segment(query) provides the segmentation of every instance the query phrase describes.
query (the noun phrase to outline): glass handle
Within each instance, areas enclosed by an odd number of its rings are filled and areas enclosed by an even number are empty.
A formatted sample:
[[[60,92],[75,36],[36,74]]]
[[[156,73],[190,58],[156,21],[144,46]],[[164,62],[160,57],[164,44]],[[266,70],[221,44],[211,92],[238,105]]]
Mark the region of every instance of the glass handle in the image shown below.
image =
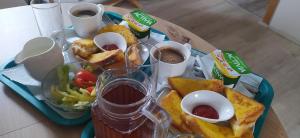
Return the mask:
[[[186,46],[190,51],[192,47],[191,45],[192,44],[186,43],[183,45]]]
[[[100,16],[102,16],[104,13],[104,6],[101,4],[97,4],[97,6],[99,6],[101,10]]]
[[[155,138],[166,138],[168,134],[168,129],[170,125],[171,120],[170,119],[167,113],[152,99],[150,100],[149,100],[143,108],[142,111],[143,114],[155,124],[154,137]]]

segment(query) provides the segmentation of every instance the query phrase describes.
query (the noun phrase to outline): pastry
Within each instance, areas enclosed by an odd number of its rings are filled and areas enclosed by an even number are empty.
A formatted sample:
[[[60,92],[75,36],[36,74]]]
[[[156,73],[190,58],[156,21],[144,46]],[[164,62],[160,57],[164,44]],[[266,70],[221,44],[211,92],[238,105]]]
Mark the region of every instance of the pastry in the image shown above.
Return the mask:
[[[73,53],[78,56],[82,58],[86,59],[91,55],[98,52],[99,50],[99,48],[95,46],[94,42],[92,41],[94,40],[88,39],[80,39],[75,41],[74,41],[72,45],[71,45]]]
[[[121,34],[125,39],[127,43],[127,46],[130,46],[138,43],[137,39],[134,35],[129,29],[122,25],[114,25],[110,24],[100,29],[97,33],[99,34],[107,32],[113,32]]]

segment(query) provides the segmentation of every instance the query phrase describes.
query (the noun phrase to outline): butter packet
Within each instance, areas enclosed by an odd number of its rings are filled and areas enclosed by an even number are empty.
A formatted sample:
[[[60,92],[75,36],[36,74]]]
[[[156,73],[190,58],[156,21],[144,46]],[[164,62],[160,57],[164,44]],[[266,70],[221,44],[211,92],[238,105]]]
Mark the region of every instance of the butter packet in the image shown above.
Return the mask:
[[[216,50],[200,58],[200,61],[201,67],[206,79],[216,79],[223,80],[225,85],[232,88],[236,85],[242,75],[248,74],[252,73],[250,69],[246,64],[235,52],[231,51],[226,51]]]
[[[129,27],[132,32],[136,37],[140,39],[141,38],[145,38],[145,37],[150,35],[150,27],[156,23],[157,21],[149,15],[143,11],[138,9],[137,9],[123,16],[123,20],[127,21]]]

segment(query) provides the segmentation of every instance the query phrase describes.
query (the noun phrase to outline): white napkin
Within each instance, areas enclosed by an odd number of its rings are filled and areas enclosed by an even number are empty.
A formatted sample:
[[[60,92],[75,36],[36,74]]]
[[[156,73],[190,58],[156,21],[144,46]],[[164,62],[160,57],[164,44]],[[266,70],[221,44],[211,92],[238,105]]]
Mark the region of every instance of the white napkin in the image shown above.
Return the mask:
[[[1,70],[1,75],[2,74],[7,77],[11,80],[22,84],[28,86],[26,87],[30,90],[31,94],[35,96],[38,100],[42,100],[44,99],[41,92],[41,82],[36,80],[30,76],[30,75],[25,68],[23,64],[21,64],[12,68],[6,69],[2,71]]]

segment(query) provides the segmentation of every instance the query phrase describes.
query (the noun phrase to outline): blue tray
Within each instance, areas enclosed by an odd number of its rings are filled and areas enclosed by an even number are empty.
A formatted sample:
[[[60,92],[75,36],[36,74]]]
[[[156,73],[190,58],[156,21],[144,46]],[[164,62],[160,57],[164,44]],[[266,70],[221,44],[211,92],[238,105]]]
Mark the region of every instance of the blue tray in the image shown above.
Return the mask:
[[[4,84],[12,89],[13,91],[24,99],[39,111],[49,119],[55,123],[60,125],[71,126],[83,124],[87,122],[91,119],[90,111],[88,111],[81,116],[80,118],[72,119],[68,119],[64,118],[42,101],[39,100],[33,96],[28,88],[24,85],[20,83],[11,80],[5,76],[1,74],[0,77],[0,81]],[[0,66],[0,70],[11,68],[16,66],[16,64],[14,60],[10,60]],[[105,12],[104,14],[108,15],[111,19],[115,20],[122,21],[122,19],[120,15],[116,13],[112,12]],[[153,29],[150,31],[158,33],[163,34],[157,30]],[[165,40],[168,40],[167,36]]]
[[[13,91],[14,92],[23,98],[34,107],[38,110],[49,119],[57,124],[61,125],[70,126],[83,124],[90,120],[90,111],[84,113],[84,115],[79,118],[73,119],[68,119],[64,118],[42,101],[39,100],[35,97],[34,97],[26,86],[22,84],[11,80],[5,76],[1,74],[0,77],[0,81],[4,84],[11,88]],[[5,63],[0,67],[0,70],[11,68],[16,66],[16,63],[12,60]]]
[[[264,78],[259,87],[259,90],[256,96],[255,95],[255,100],[263,104],[265,107],[264,113],[261,116],[256,122],[254,132],[254,137],[257,138],[258,138],[259,135],[262,127],[264,123],[270,108],[273,97],[274,96],[273,89],[269,82],[265,79]],[[81,138],[94,138],[94,128],[91,120],[86,126],[83,131],[81,135]],[[121,21],[122,19],[121,15],[118,14],[113,12],[106,12],[105,14],[109,15],[112,19],[116,20]],[[201,51],[194,49],[192,49],[192,54],[193,56],[198,55],[204,55],[205,53]],[[152,28],[151,31],[154,32],[162,34],[165,34],[161,32]],[[167,36],[166,39],[167,40],[168,40]]]

